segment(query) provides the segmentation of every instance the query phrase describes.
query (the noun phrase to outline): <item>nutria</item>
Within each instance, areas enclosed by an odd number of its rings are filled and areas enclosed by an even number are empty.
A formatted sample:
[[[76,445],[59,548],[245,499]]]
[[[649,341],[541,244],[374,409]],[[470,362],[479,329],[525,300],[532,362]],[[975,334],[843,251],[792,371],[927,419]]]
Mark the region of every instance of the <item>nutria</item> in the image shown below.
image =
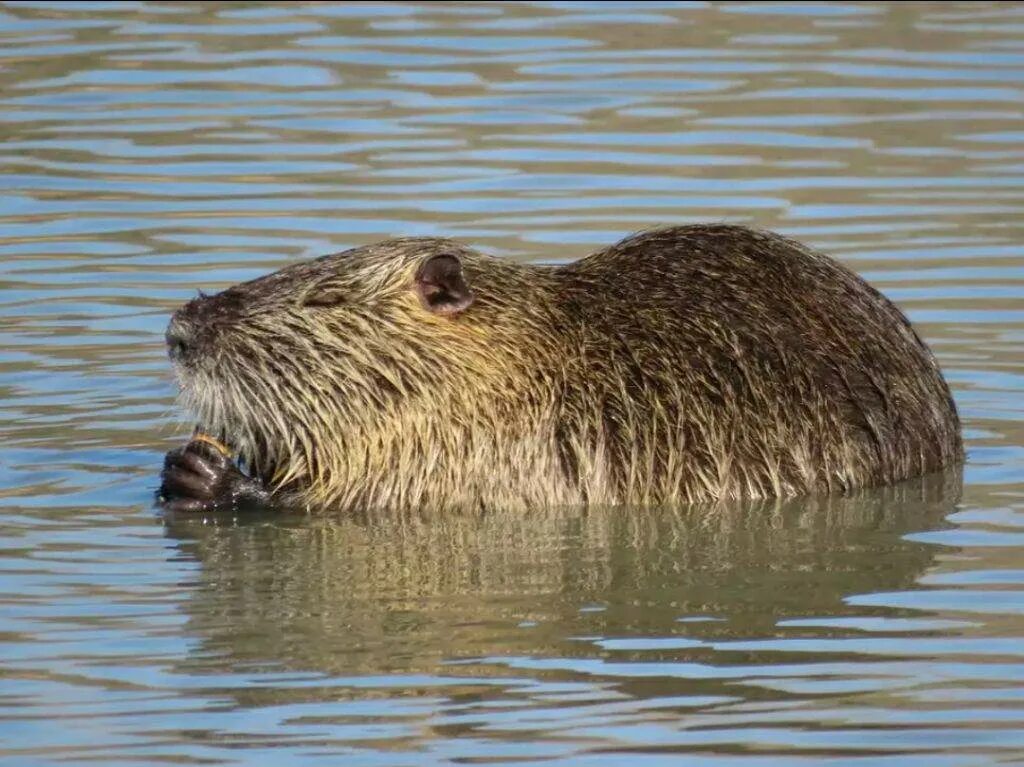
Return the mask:
[[[202,510],[258,503],[307,508],[472,509],[631,504],[654,505],[721,499],[841,492],[905,479],[956,464],[962,456],[958,417],[948,388],[931,353],[896,306],[852,272],[826,256],[780,235],[727,225],[671,227],[642,233],[566,266],[545,267],[486,256],[449,239],[396,239],[315,259],[187,303],[172,318],[166,337],[187,408],[211,440],[195,440],[167,455],[159,498],[172,509]]]

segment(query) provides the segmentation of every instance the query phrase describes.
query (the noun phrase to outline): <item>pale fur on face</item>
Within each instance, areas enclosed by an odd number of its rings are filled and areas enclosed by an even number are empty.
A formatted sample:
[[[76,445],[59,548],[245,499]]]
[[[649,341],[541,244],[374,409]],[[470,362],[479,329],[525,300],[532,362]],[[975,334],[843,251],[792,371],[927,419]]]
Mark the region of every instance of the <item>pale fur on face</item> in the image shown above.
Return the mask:
[[[499,488],[511,470],[559,477],[561,473],[544,428],[553,422],[555,381],[538,388],[526,387],[531,358],[542,350],[522,348],[525,335],[551,337],[551,329],[542,314],[525,312],[500,296],[515,281],[527,296],[544,284],[543,274],[530,286],[531,271],[492,259],[448,241],[407,239],[391,241],[319,259],[234,288],[243,304],[222,326],[201,365],[178,369],[182,405],[208,433],[224,437],[251,471],[277,490],[307,505],[401,507],[428,502],[472,507],[480,495],[501,495],[519,503],[523,488]],[[486,269],[492,278],[477,289],[472,311],[460,316],[435,315],[423,306],[412,287],[418,266],[441,253],[455,255],[471,277]],[[539,487],[525,495],[538,502],[554,488]],[[554,494],[568,503],[579,498],[567,486]]]

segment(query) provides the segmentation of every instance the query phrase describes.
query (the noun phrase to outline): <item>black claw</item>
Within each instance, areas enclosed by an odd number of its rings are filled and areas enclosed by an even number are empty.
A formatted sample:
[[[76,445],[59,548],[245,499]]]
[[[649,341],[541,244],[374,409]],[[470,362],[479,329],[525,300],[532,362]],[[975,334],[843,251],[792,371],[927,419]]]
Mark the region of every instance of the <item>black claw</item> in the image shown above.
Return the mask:
[[[165,455],[164,462],[164,469],[165,471],[177,465],[185,451],[184,446],[170,451]]]
[[[163,494],[181,495],[199,499],[212,499],[215,495],[216,486],[209,478],[178,467],[174,467],[163,471]]]
[[[236,509],[244,505],[259,505],[268,502],[269,494],[258,481],[247,476],[223,453],[204,441],[193,440],[183,447],[172,450],[166,455],[161,475],[162,483],[158,493],[158,502],[170,511],[183,511],[192,512]]]
[[[218,468],[223,470],[235,466],[229,457],[224,453],[205,441],[194,440],[185,446],[185,454],[196,458],[215,468]]]
[[[207,484],[215,483],[219,477],[223,475],[227,462],[222,465],[207,460],[205,456],[200,456],[192,452],[187,451],[181,456],[180,463],[181,467],[206,480]]]

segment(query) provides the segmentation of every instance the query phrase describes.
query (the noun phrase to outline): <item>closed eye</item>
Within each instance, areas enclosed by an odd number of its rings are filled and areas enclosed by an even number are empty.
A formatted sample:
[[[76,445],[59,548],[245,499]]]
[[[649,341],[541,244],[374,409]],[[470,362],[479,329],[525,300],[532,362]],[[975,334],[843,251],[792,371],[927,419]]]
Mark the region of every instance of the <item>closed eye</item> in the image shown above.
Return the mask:
[[[350,292],[344,285],[318,285],[306,293],[301,302],[303,307],[335,307],[349,302]]]

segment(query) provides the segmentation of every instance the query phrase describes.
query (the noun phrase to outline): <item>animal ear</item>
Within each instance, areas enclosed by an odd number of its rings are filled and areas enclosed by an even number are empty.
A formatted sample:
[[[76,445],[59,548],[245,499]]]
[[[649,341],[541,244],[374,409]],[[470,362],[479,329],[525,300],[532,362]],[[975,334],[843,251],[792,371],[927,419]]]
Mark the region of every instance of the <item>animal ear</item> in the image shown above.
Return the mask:
[[[421,265],[416,274],[414,285],[414,289],[423,307],[434,314],[453,315],[466,310],[474,301],[474,296],[464,279],[461,262],[457,257],[450,255],[438,255],[430,258]]]

